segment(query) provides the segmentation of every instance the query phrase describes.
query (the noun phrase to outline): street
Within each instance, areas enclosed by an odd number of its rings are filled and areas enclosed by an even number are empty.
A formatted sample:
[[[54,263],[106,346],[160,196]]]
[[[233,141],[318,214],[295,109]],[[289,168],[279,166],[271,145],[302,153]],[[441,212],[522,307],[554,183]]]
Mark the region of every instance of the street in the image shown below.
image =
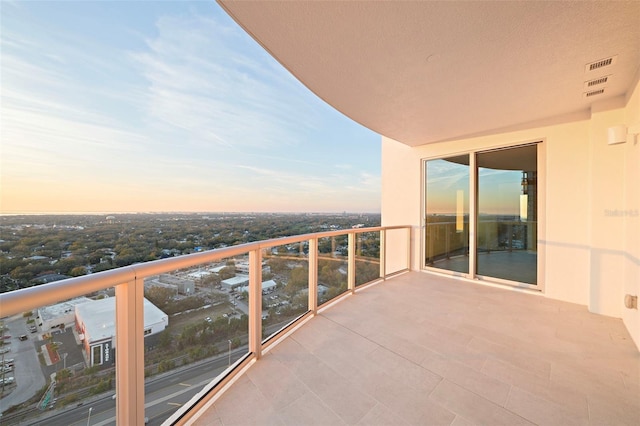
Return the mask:
[[[161,425],[172,413],[189,400],[198,392],[228,367],[228,353],[224,353],[215,358],[153,380],[145,385],[145,415],[149,420],[148,425]],[[62,409],[39,419],[34,419],[32,425],[51,426],[85,425],[89,424],[96,426],[115,424],[115,402],[111,395],[72,408]],[[246,348],[240,348],[231,352],[231,362],[233,362],[246,354]],[[89,411],[91,407],[91,415],[89,419]]]

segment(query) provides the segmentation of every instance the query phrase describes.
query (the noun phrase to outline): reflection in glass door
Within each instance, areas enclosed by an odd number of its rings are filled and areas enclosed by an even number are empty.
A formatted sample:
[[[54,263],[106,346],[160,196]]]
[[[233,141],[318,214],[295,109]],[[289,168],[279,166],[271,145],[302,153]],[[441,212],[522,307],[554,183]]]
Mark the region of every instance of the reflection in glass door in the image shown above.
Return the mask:
[[[425,265],[459,273],[469,273],[469,154],[455,157],[427,161],[425,166],[426,188],[426,218],[425,222],[426,230]]]
[[[525,146],[480,153],[476,156],[477,166],[477,251],[476,255],[477,275],[530,284],[537,284],[537,158],[535,145]]]

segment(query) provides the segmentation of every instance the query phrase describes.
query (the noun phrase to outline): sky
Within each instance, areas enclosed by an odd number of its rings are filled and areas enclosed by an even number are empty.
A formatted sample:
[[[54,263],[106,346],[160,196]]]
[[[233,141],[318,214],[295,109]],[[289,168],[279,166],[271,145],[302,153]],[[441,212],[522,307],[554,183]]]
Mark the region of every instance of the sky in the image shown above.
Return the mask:
[[[380,212],[380,136],[347,118],[316,97],[248,36],[214,1],[0,1],[0,213],[141,212],[211,212],[234,211],[269,212]]]

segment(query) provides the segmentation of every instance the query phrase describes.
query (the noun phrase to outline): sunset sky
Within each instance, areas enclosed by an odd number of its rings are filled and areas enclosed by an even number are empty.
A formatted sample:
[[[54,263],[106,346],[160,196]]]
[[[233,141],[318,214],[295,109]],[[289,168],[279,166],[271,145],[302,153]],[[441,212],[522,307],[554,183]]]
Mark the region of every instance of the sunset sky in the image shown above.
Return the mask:
[[[340,114],[314,96],[252,40],[212,1],[122,1],[108,2],[86,1],[1,2],[0,6],[1,66],[0,213],[179,211],[331,211],[376,212],[380,210],[380,137]]]

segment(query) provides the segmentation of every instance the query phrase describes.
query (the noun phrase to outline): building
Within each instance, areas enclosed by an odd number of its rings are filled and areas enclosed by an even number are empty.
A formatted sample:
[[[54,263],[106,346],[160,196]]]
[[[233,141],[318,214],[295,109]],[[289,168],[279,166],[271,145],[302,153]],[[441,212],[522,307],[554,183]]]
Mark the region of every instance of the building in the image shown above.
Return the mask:
[[[177,294],[189,296],[195,294],[195,282],[192,280],[185,279],[168,274],[162,274],[158,276],[145,279],[145,287],[159,286],[172,289]]]
[[[265,295],[274,291],[276,290],[277,284],[274,280],[268,280],[263,282],[262,282],[261,286],[262,294]],[[237,287],[236,291],[240,293],[249,291],[249,287],[247,286]]]
[[[91,299],[84,297],[79,297],[64,302],[53,305],[42,307],[37,310],[36,322],[37,322],[42,332],[48,332],[54,329],[62,329],[73,326],[75,323],[75,306],[86,303],[91,301]]]
[[[221,283],[222,289],[229,291],[233,291],[240,287],[248,284],[249,280],[249,275],[241,274],[237,274],[237,275],[228,279],[222,280]]]
[[[75,305],[75,323],[76,329],[80,336],[90,366],[105,365],[110,365],[114,363],[115,339],[115,298],[111,297],[97,300],[90,300],[84,303]],[[143,303],[144,311],[144,329],[145,343],[148,343],[148,338],[161,332],[168,326],[168,316],[145,298]]]

